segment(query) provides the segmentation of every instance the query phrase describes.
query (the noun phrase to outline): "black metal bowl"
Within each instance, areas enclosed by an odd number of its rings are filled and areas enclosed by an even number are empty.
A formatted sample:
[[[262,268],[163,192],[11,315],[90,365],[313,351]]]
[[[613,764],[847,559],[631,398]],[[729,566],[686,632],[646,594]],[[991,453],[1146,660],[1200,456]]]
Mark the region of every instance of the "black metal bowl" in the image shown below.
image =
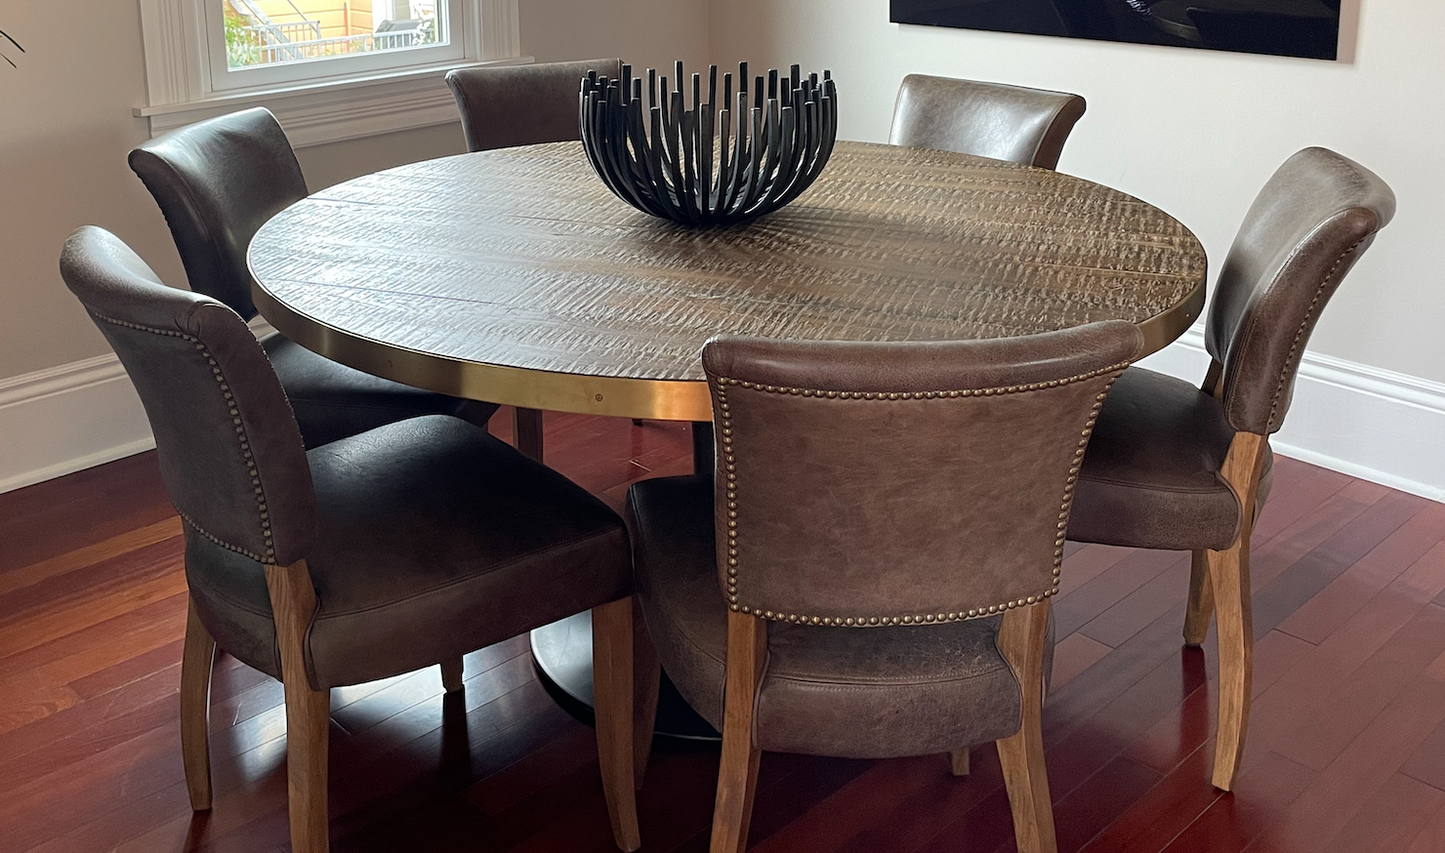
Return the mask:
[[[639,210],[689,226],[726,225],[751,219],[791,202],[818,177],[832,152],[837,132],[836,89],[829,71],[802,77],[796,64],[785,78],[775,69],[755,78],[750,92],[747,62],[739,64],[737,93],[734,101],[732,73],[724,74],[721,108],[718,104],[717,66],[710,66],[705,103],[700,74],[692,74],[692,108],[685,107],[683,62],[677,62],[673,90],[669,92],[667,78],[648,68],[645,105],[642,79],[632,77],[631,66],[623,65],[620,80],[591,74],[581,81],[580,124],[582,141],[595,170],[613,193]]]

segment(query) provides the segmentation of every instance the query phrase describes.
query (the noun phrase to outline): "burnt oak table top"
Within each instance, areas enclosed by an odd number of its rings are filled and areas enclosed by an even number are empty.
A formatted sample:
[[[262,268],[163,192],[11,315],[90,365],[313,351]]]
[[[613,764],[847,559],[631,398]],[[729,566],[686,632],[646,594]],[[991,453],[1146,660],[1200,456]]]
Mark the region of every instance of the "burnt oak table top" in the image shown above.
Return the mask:
[[[249,251],[258,307],[276,328],[299,343],[355,368],[431,390],[527,408],[643,418],[706,421],[712,418],[698,352],[712,334],[739,333],[800,339],[933,340],[1013,336],[1123,318],[1140,325],[1151,353],[1177,338],[1198,316],[1204,302],[1205,254],[1191,231],[1162,211],[1123,193],[1067,175],[944,152],[842,141],[816,184],[789,206],[743,226],[695,231],[638,213],[610,194],[590,167],[579,143],[567,142],[453,156],[390,169],[321,191],[278,214],[258,232]]]

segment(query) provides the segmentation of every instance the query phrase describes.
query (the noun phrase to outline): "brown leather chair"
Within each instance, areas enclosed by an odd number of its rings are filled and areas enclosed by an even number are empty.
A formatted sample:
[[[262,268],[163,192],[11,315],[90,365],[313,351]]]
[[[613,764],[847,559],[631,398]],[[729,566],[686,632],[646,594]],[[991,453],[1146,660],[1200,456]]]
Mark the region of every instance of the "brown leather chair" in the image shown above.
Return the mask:
[[[292,850],[316,853],[327,850],[328,690],[439,664],[447,691],[462,689],[462,654],[591,607],[593,617],[599,751],[605,793],[618,846],[629,851],[639,846],[633,790],[630,569],[627,536],[620,517],[584,490],[463,420],[430,415],[387,425],[307,451],[267,355],[235,311],[208,296],[162,286],[148,267],[111,233],[87,226],[69,237],[61,258],[61,274],[117,352],[141,396],[155,434],[164,483],[185,524],[185,570],[191,597],[181,676],[182,751],[192,806],[202,811],[211,805],[207,726],[209,680],[215,646],[284,683]]]
[[[1065,141],[1086,108],[1086,101],[1078,95],[991,83],[913,74],[903,78],[896,103],[889,142],[895,145],[953,151],[1049,169],[1056,168]]]
[[[1212,609],[1217,610],[1220,666],[1220,693],[1213,784],[1229,791],[1243,751],[1249,714],[1253,637],[1248,560],[1252,525],[1268,493],[1272,456],[1267,437],[1279,429],[1290,404],[1300,357],[1322,309],[1348,271],[1393,214],[1396,202],[1390,188],[1371,171],[1329,150],[1310,147],[1291,157],[1264,186],[1247,215],[1222,268],[1206,323],[1205,342],[1213,361],[1201,388],[1136,367],[1120,378],[1102,412],[1081,475],[1068,537],[1075,540],[1134,547],[1193,550],[1192,571],[1184,637],[1189,646],[1204,642]]]
[[[580,140],[579,113],[580,81],[592,71],[613,79],[620,77],[621,59],[597,59],[583,61],[504,66],[487,66],[451,70],[445,78],[457,102],[468,151],[478,151],[540,143]]]
[[[712,834],[712,853],[744,850],[760,749],[862,759],[946,752],[996,739],[1013,808],[1018,847],[1026,853],[1055,850],[1053,824],[1039,727],[1050,598],[1057,590],[1073,484],[1095,416],[1110,385],[1140,349],[1143,337],[1131,324],[1115,321],[1038,336],[967,342],[883,344],[715,339],[703,349],[719,445],[715,477],[654,478],[632,486],[627,499],[638,599],[662,664],[685,699],[723,734],[723,752]]]
[[[253,281],[245,258],[252,236],[270,218],[308,193],[297,159],[279,124],[269,111],[259,107],[195,123],[146,142],[129,152],[129,163],[158,203],[170,228],[192,289],[222,301],[248,321],[258,313],[251,296]],[[424,414],[451,414],[484,425],[497,408],[494,404],[463,400],[399,384],[352,369],[310,351],[277,333],[263,338],[263,344],[293,408],[307,447],[312,447],[395,421]]]

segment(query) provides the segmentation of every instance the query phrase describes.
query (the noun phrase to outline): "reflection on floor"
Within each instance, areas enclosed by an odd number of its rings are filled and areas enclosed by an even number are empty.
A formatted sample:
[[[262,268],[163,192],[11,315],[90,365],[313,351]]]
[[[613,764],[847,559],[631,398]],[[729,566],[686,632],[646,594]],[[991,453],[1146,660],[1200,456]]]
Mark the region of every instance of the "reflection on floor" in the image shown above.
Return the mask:
[[[1060,641],[1045,719],[1048,764],[1062,851],[1445,851],[1445,506],[1283,458],[1255,537],[1256,701],[1246,760],[1236,793],[1223,796],[1208,784],[1214,653],[1181,649],[1179,635],[1188,567],[1186,555],[1088,546],[1070,552],[1056,611]],[[277,851],[286,849],[284,730],[280,685],[223,657],[213,692],[214,810],[193,819],[186,800],[179,753],[177,688],[185,601],[179,526],[161,488],[151,453],[0,497],[0,851]],[[591,732],[559,708],[536,681],[525,641],[518,638],[467,656],[465,695],[444,703],[436,669],[333,692],[331,811],[336,851],[612,851]],[[764,760],[751,838],[757,851],[1012,851],[1009,810],[992,748],[974,748],[971,777],[954,779],[943,756],[870,763],[770,754]],[[688,427],[557,415],[547,421],[548,462],[616,505],[632,479],[690,470]],[[645,851],[705,851],[717,757],[710,747],[661,743],[639,801]]]

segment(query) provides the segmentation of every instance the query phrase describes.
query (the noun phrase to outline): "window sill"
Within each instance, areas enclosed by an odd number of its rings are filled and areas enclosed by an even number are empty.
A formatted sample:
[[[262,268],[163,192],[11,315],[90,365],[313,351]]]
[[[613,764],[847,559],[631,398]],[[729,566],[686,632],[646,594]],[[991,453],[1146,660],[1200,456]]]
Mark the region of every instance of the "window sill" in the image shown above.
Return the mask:
[[[328,80],[212,96],[184,102],[135,107],[133,114],[149,119],[151,137],[196,121],[255,106],[266,106],[276,114],[294,147],[299,148],[448,123],[459,120],[456,105],[443,79],[447,71],[461,66],[522,64],[533,61],[531,57],[519,57],[476,63],[456,63],[336,80]]]

